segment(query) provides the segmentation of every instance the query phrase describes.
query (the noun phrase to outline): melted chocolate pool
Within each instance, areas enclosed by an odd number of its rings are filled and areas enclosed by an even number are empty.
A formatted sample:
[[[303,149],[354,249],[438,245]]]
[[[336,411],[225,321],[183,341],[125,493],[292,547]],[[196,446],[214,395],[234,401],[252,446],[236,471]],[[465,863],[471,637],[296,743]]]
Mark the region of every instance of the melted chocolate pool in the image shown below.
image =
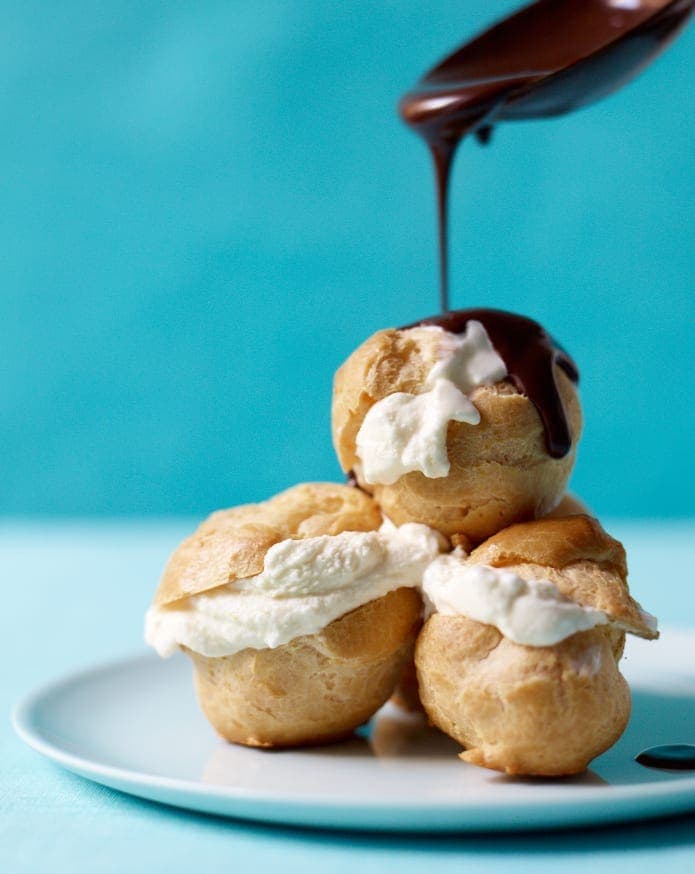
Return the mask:
[[[574,383],[578,383],[579,375],[576,364],[559,344],[536,322],[531,319],[500,310],[479,308],[453,311],[420,321],[416,325],[436,325],[451,333],[463,333],[469,320],[476,320],[483,324],[495,349],[505,363],[508,373],[508,378],[517,389],[531,400],[538,412],[544,428],[546,446],[550,457],[563,458],[571,449],[572,441],[567,419],[555,378],[555,366],[560,367]]]
[[[635,757],[635,761],[647,767],[669,770],[695,770],[695,745],[687,744],[674,744],[652,747],[644,750]]]

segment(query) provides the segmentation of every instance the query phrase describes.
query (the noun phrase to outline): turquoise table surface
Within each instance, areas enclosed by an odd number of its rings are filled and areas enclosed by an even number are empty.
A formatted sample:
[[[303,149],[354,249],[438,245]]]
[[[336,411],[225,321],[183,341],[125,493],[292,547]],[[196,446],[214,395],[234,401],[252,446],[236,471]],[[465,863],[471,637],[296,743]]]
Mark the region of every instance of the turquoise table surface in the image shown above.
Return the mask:
[[[6,718],[0,730],[0,871],[16,874],[23,872],[244,872],[374,872],[386,869],[408,874],[429,867],[438,872],[603,871],[663,872],[695,870],[695,816],[603,829],[520,835],[425,837],[365,835],[272,827],[191,814],[122,795],[63,772],[20,743]],[[0,525],[0,549],[4,594],[0,620],[5,649],[1,690],[5,712],[30,688],[67,671],[142,649],[141,620],[166,556],[192,525],[187,519],[167,522],[11,524]],[[608,524],[609,530],[623,539],[629,551],[633,592],[668,626],[695,627],[695,588],[691,569],[695,563],[695,522],[637,522]]]

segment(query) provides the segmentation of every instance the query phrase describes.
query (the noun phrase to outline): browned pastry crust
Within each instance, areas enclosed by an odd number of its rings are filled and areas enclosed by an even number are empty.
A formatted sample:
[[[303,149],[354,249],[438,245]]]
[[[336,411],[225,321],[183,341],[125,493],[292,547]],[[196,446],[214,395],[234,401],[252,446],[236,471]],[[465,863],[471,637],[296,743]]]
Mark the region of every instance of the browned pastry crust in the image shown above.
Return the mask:
[[[183,541],[168,562],[153,601],[155,606],[163,606],[262,572],[266,553],[273,544],[286,540],[338,534],[344,531],[363,531],[378,530],[383,520],[377,505],[368,495],[356,488],[332,483],[304,483],[289,489],[262,503],[244,505],[215,512],[203,522],[192,536]]]
[[[628,592],[625,553],[621,544],[609,536],[595,519],[584,515],[522,523],[506,528],[480,545],[463,563],[507,568],[525,579],[547,579],[574,602],[606,612],[611,623],[575,634],[553,646],[538,647],[524,646],[505,638],[497,629],[462,616],[435,614],[428,619],[416,642],[415,659],[421,700],[430,721],[465,746],[463,760],[513,774],[557,776],[576,773],[617,740],[626,725],[630,709],[629,690],[618,669],[626,630],[649,639],[659,636]]]
[[[218,733],[229,741],[250,746],[285,747],[329,742],[343,737],[370,718],[390,696],[415,639],[421,620],[421,602],[418,593],[408,588],[401,588],[364,605],[333,622],[317,634],[301,637],[275,649],[247,649],[228,657],[210,658],[188,651],[196,668],[196,684],[201,708]]]
[[[499,567],[525,563],[530,563],[561,568],[579,560],[590,560],[616,573],[624,580],[627,575],[626,554],[621,543],[608,535],[596,519],[586,515],[577,515],[563,518],[546,518],[510,526],[494,534],[470,554],[475,563]]]
[[[515,775],[563,776],[583,771],[590,761],[617,741],[626,726],[630,711],[629,688],[617,669],[617,660],[622,650],[624,633],[607,625],[579,633],[551,647],[526,647],[504,638],[496,628],[462,617],[436,614],[429,618],[417,640],[416,657],[422,702],[431,721],[465,747],[462,760]]]
[[[414,658],[414,646],[407,656],[400,675],[395,689],[391,698],[391,702],[401,709],[408,712],[415,713],[423,713],[423,708],[419,693],[417,675]]]
[[[551,511],[563,493],[573,465],[581,427],[581,411],[575,387],[563,371],[556,368],[555,377],[573,437],[572,450],[562,459],[551,458],[546,451],[542,422],[532,402],[507,382],[477,388],[470,396],[482,416],[478,426],[450,421],[447,434],[447,450],[451,468],[447,477],[429,479],[419,472],[410,472],[391,485],[368,485],[360,475],[355,441],[365,415],[374,403],[395,392],[419,393],[436,356],[435,340],[421,332],[390,329],[376,333],[356,350],[336,373],[333,392],[332,427],[335,448],[343,470],[356,469],[357,482],[374,496],[388,517],[398,524],[417,520],[448,535],[463,534],[476,543],[513,522],[540,517]]]

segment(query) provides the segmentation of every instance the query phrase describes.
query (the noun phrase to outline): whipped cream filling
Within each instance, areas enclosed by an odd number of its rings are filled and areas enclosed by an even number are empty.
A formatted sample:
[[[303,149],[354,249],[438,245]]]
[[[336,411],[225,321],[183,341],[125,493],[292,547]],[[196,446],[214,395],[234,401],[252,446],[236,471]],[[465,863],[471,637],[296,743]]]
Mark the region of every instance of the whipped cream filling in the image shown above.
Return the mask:
[[[442,537],[423,524],[409,523],[397,527],[387,519],[378,531],[344,533],[278,542],[267,551],[261,573],[200,594],[170,606],[150,608],[146,616],[145,639],[162,657],[170,656],[182,645],[209,658],[231,655],[245,648],[275,648],[303,635],[314,634],[339,617],[398,588],[419,586],[425,569],[446,545]]]
[[[426,377],[424,391],[416,395],[398,391],[375,403],[366,414],[356,438],[356,452],[364,479],[371,484],[393,484],[403,475],[412,471],[419,471],[429,478],[445,477],[451,469],[446,447],[448,423],[454,421],[477,425],[480,420],[480,413],[467,395],[481,385],[494,384],[507,376],[506,366],[494,348],[484,327],[480,322],[472,320],[467,323],[465,333],[459,335],[448,332],[437,326],[421,326],[404,332],[432,332],[437,342],[437,360]]]
[[[450,615],[462,615],[482,623],[495,626],[504,636],[517,643],[530,646],[550,646],[574,634],[609,622],[609,617],[602,611],[582,606],[564,596],[551,581],[523,579],[512,571],[483,565],[467,565],[463,563],[464,554],[457,550],[453,553],[436,557],[424,572],[422,586],[427,611]]]

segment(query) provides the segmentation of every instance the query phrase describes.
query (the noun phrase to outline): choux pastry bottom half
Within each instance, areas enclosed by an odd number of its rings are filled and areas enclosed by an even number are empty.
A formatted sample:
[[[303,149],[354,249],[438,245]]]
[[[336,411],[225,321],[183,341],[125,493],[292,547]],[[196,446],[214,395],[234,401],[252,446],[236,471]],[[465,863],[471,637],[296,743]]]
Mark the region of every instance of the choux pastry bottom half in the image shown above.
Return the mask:
[[[420,625],[421,604],[419,595],[413,589],[401,588],[362,606],[331,623],[320,632],[297,638],[275,649],[246,649],[227,657],[211,658],[189,651],[195,666],[195,681],[201,708],[218,733],[227,740],[251,746],[271,747],[316,744],[340,739],[368,720],[391,695]]]

